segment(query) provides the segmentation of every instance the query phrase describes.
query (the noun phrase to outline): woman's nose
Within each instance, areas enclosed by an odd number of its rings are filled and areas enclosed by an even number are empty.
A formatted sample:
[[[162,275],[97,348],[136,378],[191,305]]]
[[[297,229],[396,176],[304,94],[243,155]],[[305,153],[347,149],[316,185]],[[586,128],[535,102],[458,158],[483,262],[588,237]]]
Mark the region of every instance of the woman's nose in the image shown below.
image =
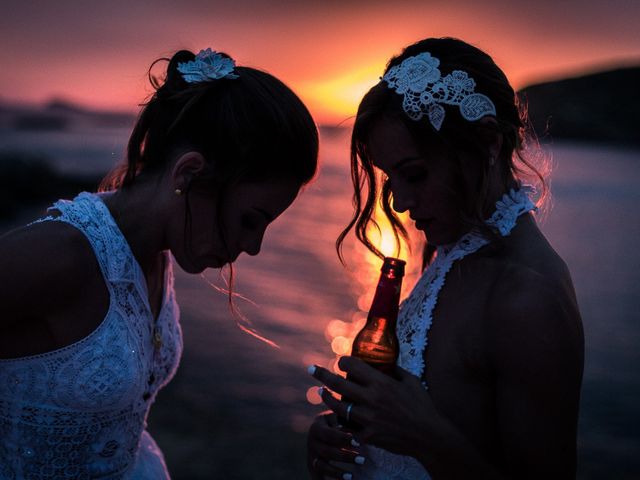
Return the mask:
[[[243,249],[248,255],[253,256],[257,255],[260,251],[265,231],[264,229],[261,233],[257,233],[247,240],[248,240],[245,245]]]
[[[393,207],[396,212],[402,213],[415,206],[415,202],[411,196],[401,192],[394,191],[392,196],[393,202]]]

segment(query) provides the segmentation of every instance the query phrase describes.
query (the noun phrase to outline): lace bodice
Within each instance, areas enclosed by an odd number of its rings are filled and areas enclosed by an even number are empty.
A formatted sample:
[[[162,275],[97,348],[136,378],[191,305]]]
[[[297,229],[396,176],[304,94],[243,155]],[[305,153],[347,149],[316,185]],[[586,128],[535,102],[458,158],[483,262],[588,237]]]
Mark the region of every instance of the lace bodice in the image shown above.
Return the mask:
[[[485,246],[490,241],[478,232],[473,231],[461,237],[454,245],[441,246],[437,248],[435,260],[425,271],[411,293],[400,306],[398,318],[397,333],[400,345],[399,366],[422,379],[424,371],[424,351],[428,343],[428,333],[431,325],[433,312],[437,303],[439,293],[445,282],[447,274],[455,262]],[[429,480],[430,476],[420,463],[413,457],[397,455],[372,446],[367,446],[367,462],[358,478],[369,480]],[[512,190],[503,196],[496,204],[496,210],[486,223],[497,229],[502,236],[507,236],[515,226],[519,216],[536,208],[528,196],[534,189],[528,186],[522,186],[517,190]]]
[[[144,432],[147,446],[154,443],[144,431],[147,413],[159,389],[171,379],[177,367],[182,349],[182,336],[178,321],[179,312],[174,293],[172,259],[170,252],[165,252],[164,289],[162,307],[156,320],[152,318],[144,275],[129,246],[99,195],[83,192],[72,201],[58,201],[49,210],[57,209],[62,214],[57,217],[49,216],[38,221],[59,221],[71,224],[85,235],[94,251],[110,295],[108,311],[101,324],[88,336],[66,347],[43,354],[0,361],[0,479],[116,479],[129,478],[139,457],[139,449]]]

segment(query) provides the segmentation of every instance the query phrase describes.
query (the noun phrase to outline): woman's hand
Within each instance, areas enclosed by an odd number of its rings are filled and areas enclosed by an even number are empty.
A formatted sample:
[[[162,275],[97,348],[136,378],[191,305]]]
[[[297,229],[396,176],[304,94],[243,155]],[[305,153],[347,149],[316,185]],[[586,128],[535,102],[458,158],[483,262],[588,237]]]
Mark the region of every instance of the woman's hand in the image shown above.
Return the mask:
[[[359,445],[350,433],[342,428],[339,424],[335,413],[325,412],[317,416],[309,431],[308,442],[307,466],[313,480],[322,480],[326,478],[332,478],[344,480],[351,480],[352,474],[336,463],[357,465],[364,463],[364,458],[359,453],[358,449]]]
[[[385,375],[356,357],[342,357],[339,362],[340,369],[348,373],[349,379],[336,375],[321,367],[316,367],[313,376],[335,392],[340,394],[350,401],[340,401],[326,389],[322,389],[321,395],[325,404],[341,418],[347,418],[360,426],[354,434],[359,442],[371,444],[394,453],[419,457],[421,452],[437,442],[439,427],[445,423],[433,404],[430,396],[417,377],[398,367],[395,378]],[[352,401],[352,405],[348,416],[346,411]]]

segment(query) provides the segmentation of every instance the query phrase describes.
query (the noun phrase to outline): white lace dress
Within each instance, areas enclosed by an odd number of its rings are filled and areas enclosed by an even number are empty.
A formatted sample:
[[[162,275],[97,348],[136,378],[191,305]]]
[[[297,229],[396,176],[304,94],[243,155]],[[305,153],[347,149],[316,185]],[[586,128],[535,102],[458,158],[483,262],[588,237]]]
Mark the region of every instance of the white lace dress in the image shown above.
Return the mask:
[[[174,295],[172,258],[169,252],[165,252],[164,290],[161,310],[155,322],[152,317],[144,275],[129,246],[99,194],[83,192],[72,201],[58,201],[50,208],[61,211],[60,217],[49,216],[38,221],[59,221],[71,224],[85,235],[94,251],[110,295],[109,308],[101,324],[88,336],[69,346],[43,354],[0,361],[0,480],[109,479],[163,480],[169,478],[162,453],[145,429],[147,415],[159,389],[173,377],[178,365],[182,349],[182,333],[178,322],[179,310]]]
[[[427,268],[407,299],[401,304],[398,319],[397,331],[400,347],[399,366],[422,379],[425,368],[424,351],[428,342],[428,333],[432,320],[432,314],[437,302],[439,293],[446,280],[446,275],[456,261],[478,250],[489,242],[485,237],[474,231],[463,236],[453,245],[438,247],[436,257],[432,264]],[[359,468],[355,477],[361,480],[430,480],[429,474],[415,458],[391,453],[385,450],[367,445],[364,453],[367,460],[364,466]],[[533,187],[522,186],[517,190],[512,190],[497,201],[495,213],[485,222],[497,229],[502,236],[507,236],[515,226],[518,217],[536,208],[528,196],[533,192]]]

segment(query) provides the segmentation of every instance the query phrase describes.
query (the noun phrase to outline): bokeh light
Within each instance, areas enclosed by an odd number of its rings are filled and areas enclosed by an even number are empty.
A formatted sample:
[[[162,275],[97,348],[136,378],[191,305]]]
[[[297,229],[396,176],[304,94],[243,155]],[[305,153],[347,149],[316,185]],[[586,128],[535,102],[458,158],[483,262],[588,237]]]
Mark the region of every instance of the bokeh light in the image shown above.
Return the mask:
[[[306,398],[309,403],[314,405],[318,405],[322,403],[322,400],[318,392],[319,387],[313,387],[309,388],[306,393]]]

